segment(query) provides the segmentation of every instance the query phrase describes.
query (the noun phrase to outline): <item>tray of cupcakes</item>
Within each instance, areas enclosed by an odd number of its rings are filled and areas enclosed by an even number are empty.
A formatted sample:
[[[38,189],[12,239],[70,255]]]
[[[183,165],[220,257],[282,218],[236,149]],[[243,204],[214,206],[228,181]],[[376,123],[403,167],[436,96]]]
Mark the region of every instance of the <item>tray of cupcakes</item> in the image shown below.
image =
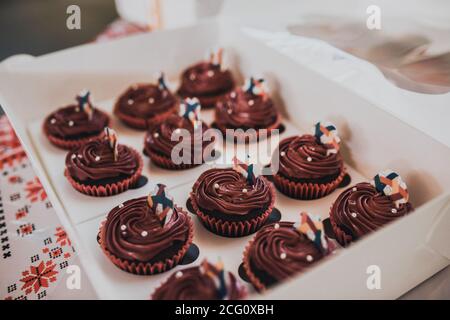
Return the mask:
[[[201,25],[160,34],[187,45],[186,34],[199,33],[202,45],[186,54],[162,55],[150,62],[152,71],[165,70],[156,76],[115,77],[111,87],[99,86],[97,80],[111,81],[111,70],[120,74],[128,69],[116,64],[119,54],[102,62],[101,57],[113,48],[122,53],[128,48],[142,44],[146,50],[167,46],[167,41],[159,35],[148,35],[79,49],[100,65],[90,65],[101,75],[94,81],[86,75],[57,74],[48,77],[53,90],[39,90],[39,84],[31,84],[39,110],[31,115],[7,107],[19,124],[17,130],[34,159],[44,185],[50,189],[49,196],[78,246],[81,259],[100,298],[129,299],[211,299],[339,297],[343,283],[351,284],[344,297],[396,297],[421,278],[447,264],[436,256],[432,268],[418,266],[418,278],[397,280],[394,273],[406,262],[390,263],[400,251],[407,252],[407,261],[413,261],[417,254],[412,241],[384,249],[400,232],[403,239],[409,239],[404,229],[420,228],[411,217],[426,219],[414,240],[420,242],[430,230],[446,198],[428,204],[439,192],[430,187],[424,196],[409,184],[418,181],[409,162],[391,152],[380,158],[377,154],[401,140],[399,136],[385,142],[370,137],[379,130],[371,121],[383,121],[387,128],[396,128],[400,136],[407,135],[428,144],[424,147],[446,156],[449,151],[391,116],[350,96],[271,49],[249,38],[240,29],[223,31],[215,27]],[[384,292],[370,291],[366,284],[366,267],[374,264],[386,269],[385,277],[393,281]],[[434,168],[423,166],[431,162],[411,148],[398,146],[403,155],[422,159],[420,167],[442,184],[437,172],[444,162],[437,161]],[[32,64],[48,66],[69,61],[77,54],[77,48],[48,57],[38,58]],[[145,53],[127,61],[129,69],[142,68]],[[215,49],[202,59],[204,48],[217,46],[217,31],[225,49]],[[349,102],[337,112],[326,103],[330,97],[337,102]],[[60,82],[68,85],[63,96],[53,100],[51,92],[58,92]],[[22,77],[9,69],[7,81],[12,85]],[[427,203],[436,216],[420,214]],[[317,92],[316,85],[329,90],[326,95]],[[369,254],[357,252],[371,246]],[[75,91],[88,85],[90,90]],[[299,84],[309,89],[297,90]],[[268,69],[270,61],[278,62]]]

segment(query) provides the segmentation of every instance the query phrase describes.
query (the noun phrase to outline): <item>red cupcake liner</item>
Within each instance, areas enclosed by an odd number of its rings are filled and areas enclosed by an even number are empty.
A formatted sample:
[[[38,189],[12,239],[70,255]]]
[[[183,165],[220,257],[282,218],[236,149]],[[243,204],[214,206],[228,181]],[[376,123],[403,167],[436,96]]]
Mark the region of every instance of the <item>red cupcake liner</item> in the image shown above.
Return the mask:
[[[266,287],[259,278],[255,275],[251,269],[250,264],[249,252],[252,245],[253,245],[254,239],[254,237],[247,245],[244,250],[243,257],[243,266],[248,279],[250,282],[258,292],[262,292],[266,290]]]
[[[342,181],[346,173],[346,169],[342,167],[341,172],[337,178],[333,181],[328,183],[323,184],[317,183],[303,183],[292,181],[278,174],[273,175],[274,184],[280,192],[292,198],[303,200],[311,200],[321,198],[328,195],[336,189]]]
[[[100,229],[99,245],[104,253],[111,262],[119,268],[127,272],[139,275],[151,275],[161,273],[169,270],[173,268],[179,264],[185,255],[187,251],[191,245],[193,240],[193,222],[187,213],[188,212],[182,211],[187,215],[188,219],[189,227],[189,231],[188,238],[186,242],[178,252],[171,258],[167,258],[163,261],[158,262],[154,263],[136,262],[131,262],[127,260],[119,258],[113,254],[106,248],[105,241],[105,237],[106,231],[104,228],[105,221],[102,222]]]
[[[267,128],[261,128],[269,131],[266,137],[269,138],[271,135],[271,131],[280,127],[281,121],[280,115],[277,115],[276,121],[270,126]],[[252,140],[256,140],[258,141],[260,137],[259,130],[260,129],[255,129],[256,133],[255,135],[249,136],[246,134],[240,135],[245,138],[245,143],[250,143],[248,142]],[[226,130],[229,129],[233,129],[231,128],[227,128],[224,124],[223,126],[219,125],[216,120],[215,124],[217,129],[219,129],[222,133],[225,139],[226,137]],[[237,138],[241,140],[239,135],[236,135]]]
[[[219,235],[229,237],[242,237],[253,233],[260,229],[265,224],[274,207],[276,195],[274,187],[270,184],[271,202],[266,211],[260,215],[247,221],[227,221],[219,218],[213,217],[207,214],[203,213],[197,204],[192,193],[190,195],[190,200],[195,213],[204,226],[212,232]]]
[[[118,106],[117,101],[114,110],[114,114],[125,124],[130,127],[135,129],[144,130],[148,128],[151,122],[152,125],[163,121],[172,114],[176,112],[177,109],[175,105],[168,110],[159,114],[154,115],[150,118],[141,118],[128,115],[120,112]]]
[[[43,127],[43,131],[44,133],[47,137],[50,142],[57,147],[66,150],[71,150],[76,147],[78,147],[92,140],[100,139],[104,137],[105,133],[104,134],[103,128],[100,133],[96,135],[79,139],[75,139],[69,140],[56,137],[51,135],[46,128],[44,123]],[[108,122],[106,126],[110,126],[111,121],[109,117],[108,118]]]
[[[89,185],[83,184],[74,180],[67,169],[66,169],[64,174],[69,181],[73,188],[82,193],[90,196],[99,197],[103,197],[115,195],[123,192],[127,190],[131,187],[135,185],[141,174],[143,167],[143,161],[140,155],[133,148],[132,150],[139,162],[138,168],[134,174],[130,177],[121,181],[109,184],[103,185]]]
[[[173,163],[171,159],[151,152],[146,151],[146,153],[150,158],[153,163],[159,167],[166,169],[173,170],[183,170],[193,168],[200,165],[201,164],[187,164],[183,163],[181,164],[177,164]]]
[[[335,221],[332,212],[333,205],[331,207],[329,215],[330,222],[334,233],[334,238],[341,246],[345,247],[347,246],[353,241],[353,237],[344,232],[345,231],[340,228],[339,228]]]

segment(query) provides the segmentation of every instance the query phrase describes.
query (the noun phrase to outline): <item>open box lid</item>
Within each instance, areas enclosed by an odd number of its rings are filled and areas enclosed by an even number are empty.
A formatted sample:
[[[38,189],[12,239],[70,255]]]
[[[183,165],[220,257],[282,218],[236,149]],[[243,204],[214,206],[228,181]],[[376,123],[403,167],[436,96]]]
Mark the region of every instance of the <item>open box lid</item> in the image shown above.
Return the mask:
[[[346,161],[368,177],[381,168],[390,167],[399,171],[408,183],[412,200],[417,208],[416,212],[369,236],[310,272],[277,287],[262,298],[396,298],[447,265],[449,254],[445,249],[450,235],[440,231],[448,225],[450,176],[448,167],[450,149],[382,110],[368,101],[269,47],[240,29],[212,21],[187,28],[132,37],[97,45],[86,45],[39,57],[2,65],[0,73],[0,100],[24,145],[55,208],[76,243],[80,243],[66,218],[60,202],[31,144],[26,128],[27,123],[42,116],[59,104],[63,104],[83,87],[90,87],[98,99],[109,99],[112,92],[119,92],[131,82],[147,78],[162,67],[170,77],[178,76],[179,66],[184,66],[204,55],[205,49],[220,43],[236,57],[232,64],[238,65],[243,74],[264,73],[277,92],[276,96],[293,122],[302,128],[320,118],[330,119],[340,127],[345,143],[343,150]],[[378,265],[383,273],[383,290],[368,290],[366,284],[367,277],[366,270],[369,265]],[[150,64],[148,70],[141,67],[149,60],[158,61],[158,66]],[[18,94],[24,87],[28,94]],[[308,290],[295,290],[300,286]]]

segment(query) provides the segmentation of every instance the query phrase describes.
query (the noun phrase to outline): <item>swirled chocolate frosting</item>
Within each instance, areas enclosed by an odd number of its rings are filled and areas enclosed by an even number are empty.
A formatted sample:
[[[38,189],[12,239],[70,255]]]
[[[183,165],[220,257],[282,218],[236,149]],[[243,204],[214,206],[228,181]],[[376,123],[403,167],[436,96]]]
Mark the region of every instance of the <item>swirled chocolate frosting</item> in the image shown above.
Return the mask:
[[[251,270],[258,278],[262,282],[267,286],[275,284],[309,268],[316,262],[324,257],[328,252],[323,253],[315,246],[313,242],[304,235],[296,230],[293,222],[280,222],[273,224],[267,225],[258,231],[247,253]],[[335,247],[328,239],[329,248]]]
[[[191,152],[191,159],[193,161],[195,156],[202,156],[202,151],[212,141],[202,140],[203,133],[209,128],[203,121],[201,128],[195,129],[193,123],[188,119],[179,115],[173,114],[160,123],[150,127],[147,133],[144,146],[145,152],[148,154],[153,152],[169,158],[171,157],[172,149],[177,145],[181,143],[180,146]],[[176,131],[183,128],[190,135],[184,138],[182,130],[177,135]],[[180,156],[182,156],[182,152],[181,150]]]
[[[154,84],[140,84],[129,87],[119,98],[115,107],[115,114],[120,113],[139,118],[148,119],[154,116],[168,111],[172,109],[175,111],[177,106],[177,99],[168,89],[160,89],[158,85]]]
[[[332,181],[340,174],[343,169],[343,160],[339,152],[327,155],[327,148],[318,142],[316,138],[312,135],[304,135],[286,138],[281,141],[277,150],[279,158],[279,166],[278,173],[291,180],[305,182],[320,182],[324,183]]]
[[[250,185],[244,176],[231,168],[222,169],[214,168],[203,172],[194,184],[192,193],[197,204],[201,208],[207,211],[212,212],[216,211],[227,216],[244,216],[255,210],[258,211],[265,210],[271,202],[272,195],[270,191],[270,183],[264,176],[257,176],[254,185]]]
[[[67,140],[84,138],[98,135],[103,131],[104,127],[108,126],[109,122],[109,118],[107,114],[95,108],[91,119],[89,119],[88,114],[81,109],[78,105],[71,105],[59,109],[48,116],[45,121],[44,126],[46,133],[52,136]]]
[[[174,273],[168,278],[166,282],[159,287],[152,295],[152,300],[218,300],[220,297],[216,285],[215,280],[201,271],[200,267],[196,266],[197,267],[188,268]],[[243,299],[246,295],[247,292],[245,288],[230,271],[224,276],[228,276],[227,299],[234,300]]]
[[[110,146],[109,141],[105,139],[98,139],[89,142],[81,146],[74,149],[67,154],[65,162],[66,167],[70,174],[76,181],[88,184],[111,182],[132,176],[138,168],[139,164],[138,154],[130,148],[124,145],[118,144],[118,156],[115,161],[113,149]]]
[[[413,210],[412,206],[409,202],[405,204],[400,204],[397,209],[395,202],[391,198],[378,191],[369,183],[359,183],[354,186],[347,189],[338,196],[331,209],[330,216],[331,222],[344,232],[346,236],[336,238],[343,246],[369,233],[398,218],[407,214]]]
[[[186,242],[189,236],[189,218],[186,212],[175,206],[172,213],[170,220],[163,226],[151,207],[147,205],[147,197],[141,197],[124,202],[122,206],[118,206],[111,210],[103,227],[105,234],[105,248],[116,257],[130,261],[143,262],[157,262],[171,257],[177,253]]]
[[[213,96],[222,94],[232,89],[234,85],[234,81],[231,72],[228,70],[221,70],[220,65],[216,65],[209,62],[201,62],[190,67],[183,72],[181,79],[181,85],[179,91],[180,95],[193,97],[204,96]]]
[[[240,88],[237,88],[229,94],[228,94],[216,104],[216,110],[215,121],[219,128],[225,128],[236,129],[238,128],[247,129],[251,128],[256,129],[263,129],[271,127],[278,123],[279,115],[277,110],[273,102],[270,98],[257,95],[245,91]]]

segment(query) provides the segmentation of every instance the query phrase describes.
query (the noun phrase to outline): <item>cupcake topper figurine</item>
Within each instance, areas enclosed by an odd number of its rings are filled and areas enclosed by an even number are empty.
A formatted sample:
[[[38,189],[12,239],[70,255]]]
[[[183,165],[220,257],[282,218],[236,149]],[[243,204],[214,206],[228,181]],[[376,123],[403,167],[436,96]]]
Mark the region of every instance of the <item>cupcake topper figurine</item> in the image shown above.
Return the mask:
[[[215,50],[211,50],[209,58],[211,64],[218,66],[222,69],[223,55],[223,48],[218,48]]]
[[[174,203],[173,202],[173,198],[168,194],[166,185],[158,183],[153,192],[148,195],[147,200],[148,205],[154,212],[164,227],[171,219],[173,212]]]
[[[313,131],[314,129],[314,135],[319,143],[323,144],[327,149],[327,155],[334,154],[338,152],[340,147],[339,142],[340,144],[340,138],[337,131],[336,126],[330,123],[325,123],[319,122],[314,125]]]
[[[168,90],[168,87],[165,80],[165,76],[163,72],[160,72],[158,76],[157,83],[158,81],[158,88],[162,91],[164,90]]]
[[[254,172],[254,165],[252,164],[245,163],[241,161],[235,156],[234,156],[232,160],[233,162],[233,169],[238,172],[242,174],[247,180],[247,181],[250,185],[254,185],[256,181],[256,178]],[[247,156],[247,159],[249,159],[249,156]]]
[[[267,88],[265,84],[264,79],[260,78],[261,79],[256,79],[252,77],[248,78],[250,79],[246,79],[243,89],[246,92],[256,96],[260,96],[264,99],[266,99],[267,95]]]
[[[225,276],[224,265],[220,258],[218,262],[215,266],[211,264],[205,259],[201,262],[200,269],[201,273],[206,275],[210,277],[214,281],[218,294],[218,299],[223,300],[227,298],[228,291]]]
[[[109,141],[109,144],[111,148],[113,151],[114,157],[114,161],[117,161],[118,157],[118,145],[117,136],[116,132],[112,129],[108,127],[105,127],[105,139]]]
[[[80,109],[88,115],[88,120],[92,120],[94,109],[94,108],[90,100],[90,91],[86,90],[81,91],[76,97],[77,102],[78,100],[78,105]]]
[[[402,204],[407,203],[409,199],[409,195],[406,184],[402,179],[399,174],[391,170],[386,170],[377,174],[374,178],[372,182],[377,191],[378,191],[389,197],[394,201],[397,208]]]
[[[179,115],[191,121],[195,129],[199,125],[200,121],[200,114],[201,106],[199,100],[196,98],[186,98],[180,105]]]
[[[318,250],[322,253],[326,253],[330,251],[328,243],[327,238],[324,232],[324,228],[320,216],[308,214],[307,212],[300,212],[300,222],[295,222],[294,227],[299,233],[303,234],[309,238],[314,244]]]

